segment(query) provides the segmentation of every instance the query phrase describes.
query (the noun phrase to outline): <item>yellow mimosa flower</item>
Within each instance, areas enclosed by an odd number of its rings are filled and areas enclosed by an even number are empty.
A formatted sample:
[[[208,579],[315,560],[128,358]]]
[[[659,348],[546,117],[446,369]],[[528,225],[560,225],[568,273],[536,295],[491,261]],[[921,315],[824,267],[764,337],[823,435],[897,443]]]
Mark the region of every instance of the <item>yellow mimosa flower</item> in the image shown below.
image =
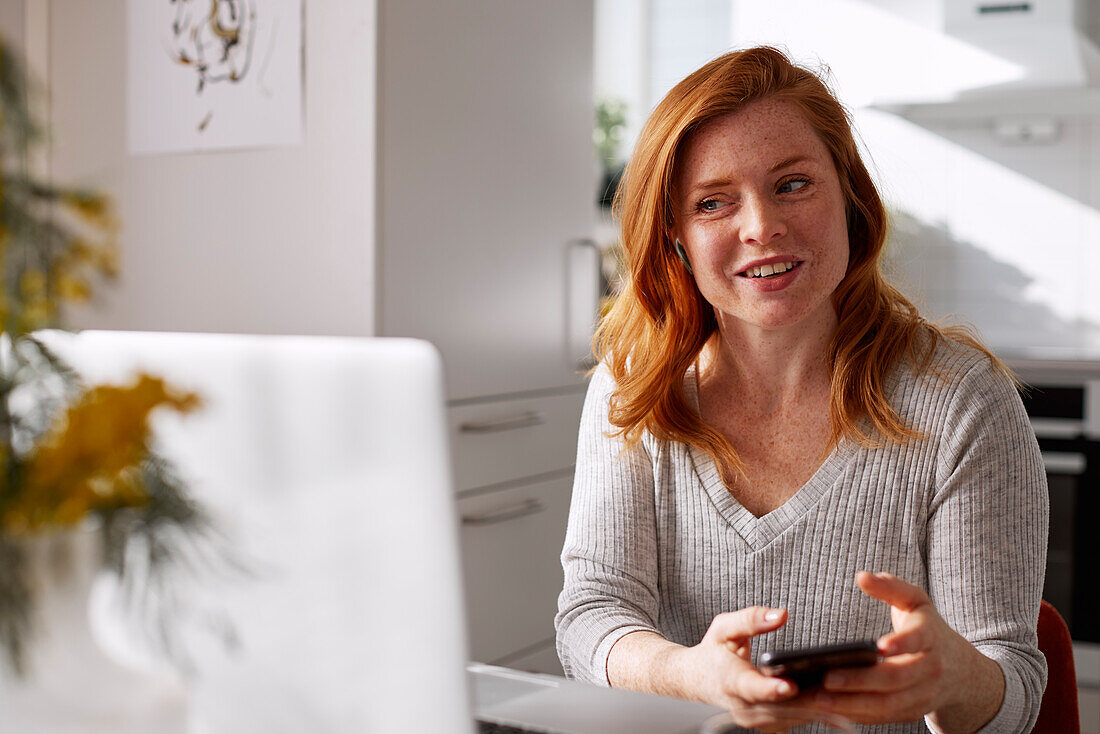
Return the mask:
[[[89,300],[91,296],[91,288],[87,281],[69,273],[65,272],[58,275],[57,282],[57,291],[59,296],[64,300],[75,302],[85,302]]]
[[[149,414],[161,405],[186,413],[200,404],[197,394],[172,390],[162,379],[143,374],[132,385],[124,387],[104,385],[91,388],[57,420],[27,457],[21,491],[0,517],[0,525],[9,530],[34,529],[47,525],[68,525],[78,522],[90,512],[101,508],[139,506],[148,499],[141,475],[140,465],[146,454],[150,435]]]
[[[20,279],[20,291],[23,296],[29,300],[44,295],[46,291],[46,275],[42,270],[35,268],[28,268],[22,275]]]

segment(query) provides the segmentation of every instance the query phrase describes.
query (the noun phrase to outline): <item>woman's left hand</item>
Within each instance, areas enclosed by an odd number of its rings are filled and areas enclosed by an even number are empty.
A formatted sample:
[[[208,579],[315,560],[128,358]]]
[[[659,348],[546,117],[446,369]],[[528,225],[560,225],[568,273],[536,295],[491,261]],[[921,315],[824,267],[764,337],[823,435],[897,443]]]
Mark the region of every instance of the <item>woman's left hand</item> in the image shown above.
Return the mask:
[[[825,678],[822,689],[806,694],[807,704],[835,713],[859,723],[880,723],[916,720],[929,713],[936,728],[946,731],[977,731],[998,712],[1004,692],[1004,679],[998,665],[975,649],[967,640],[953,630],[939,614],[925,591],[890,574],[860,571],[855,582],[864,593],[890,605],[893,630],[876,641],[883,660],[871,667],[829,671]]]

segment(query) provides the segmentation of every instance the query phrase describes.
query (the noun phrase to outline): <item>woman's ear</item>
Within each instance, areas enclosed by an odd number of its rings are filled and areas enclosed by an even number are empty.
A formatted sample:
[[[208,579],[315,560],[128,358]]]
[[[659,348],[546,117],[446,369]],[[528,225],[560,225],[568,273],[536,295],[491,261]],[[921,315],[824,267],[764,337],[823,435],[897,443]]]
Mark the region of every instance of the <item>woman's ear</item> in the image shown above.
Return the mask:
[[[689,274],[693,275],[693,269],[686,253],[684,246],[679,239],[674,239],[673,243],[674,251],[686,269]]]

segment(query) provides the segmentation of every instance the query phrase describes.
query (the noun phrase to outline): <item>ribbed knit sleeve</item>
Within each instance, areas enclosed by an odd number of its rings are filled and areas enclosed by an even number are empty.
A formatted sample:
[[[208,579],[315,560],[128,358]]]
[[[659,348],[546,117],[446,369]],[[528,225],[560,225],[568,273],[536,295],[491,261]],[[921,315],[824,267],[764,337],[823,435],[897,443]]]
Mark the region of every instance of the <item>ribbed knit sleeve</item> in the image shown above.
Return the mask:
[[[945,620],[981,652],[998,663],[1004,673],[1006,686],[1003,705],[983,732],[1029,732],[1034,724],[1046,682],[1046,660],[1037,647],[1037,621],[1045,568],[1049,500],[1041,454],[1021,400],[1008,378],[992,371],[987,360],[976,363],[961,380],[948,404],[937,465],[937,489],[932,498],[927,533],[927,559],[930,597]]]
[[[609,437],[608,402],[615,383],[603,364],[592,377],[582,413],[575,478],[568,528],[562,556],[565,581],[556,618],[557,648],[567,676],[607,686],[606,660],[611,648],[621,637],[635,630],[655,630],[658,613],[657,547],[655,524],[652,466],[641,444],[625,452],[622,439]]]

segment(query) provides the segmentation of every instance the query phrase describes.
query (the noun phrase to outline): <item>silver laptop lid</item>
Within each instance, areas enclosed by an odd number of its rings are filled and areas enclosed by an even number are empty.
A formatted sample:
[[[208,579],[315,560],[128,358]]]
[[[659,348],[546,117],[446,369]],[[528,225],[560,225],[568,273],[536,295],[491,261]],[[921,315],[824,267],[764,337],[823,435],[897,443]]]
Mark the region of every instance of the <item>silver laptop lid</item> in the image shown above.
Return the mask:
[[[155,415],[158,445],[256,568],[253,577],[209,589],[237,627],[242,646],[232,655],[215,645],[197,645],[198,676],[191,687],[189,731],[206,734],[395,732],[399,731],[472,732],[469,698],[464,671],[466,649],[456,522],[444,414],[440,357],[428,343],[411,340],[113,332],[47,335],[49,341],[89,382],[126,382],[139,370],[150,371],[202,396],[205,407],[192,415]]]

